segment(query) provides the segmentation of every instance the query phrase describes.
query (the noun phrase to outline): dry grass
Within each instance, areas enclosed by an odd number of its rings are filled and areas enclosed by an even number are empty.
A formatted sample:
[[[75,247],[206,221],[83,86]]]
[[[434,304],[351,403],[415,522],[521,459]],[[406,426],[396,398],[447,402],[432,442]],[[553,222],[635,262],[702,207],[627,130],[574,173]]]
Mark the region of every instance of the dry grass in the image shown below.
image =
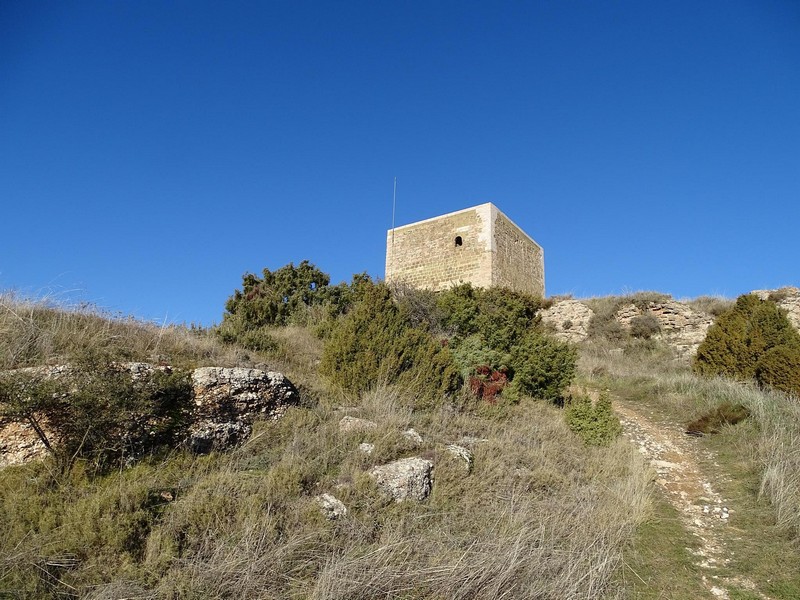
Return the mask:
[[[90,349],[104,352],[120,360],[136,360],[187,367],[202,366],[232,366],[246,363],[253,360],[248,353],[220,344],[211,331],[176,325],[161,326],[128,318],[106,314],[94,307],[62,307],[38,300],[28,300],[12,294],[0,294],[0,369],[47,364],[62,364]]]
[[[257,423],[250,441],[230,454],[199,457],[179,453],[100,476],[87,475],[79,461],[68,472],[56,474],[47,463],[4,469],[0,479],[0,594],[29,598],[75,597],[100,598],[294,598],[301,599],[618,598],[624,593],[616,576],[626,545],[649,508],[649,473],[638,454],[622,441],[607,448],[588,448],[565,426],[560,408],[523,398],[518,405],[485,406],[466,399],[436,407],[419,408],[407,389],[380,385],[356,398],[331,395],[316,372],[321,342],[308,328],[288,327],[274,331],[281,351],[266,358],[270,367],[284,371],[307,393],[304,405],[289,410],[281,420]],[[182,365],[252,363],[265,358],[219,346],[208,334],[177,327],[162,328],[83,310],[66,311],[5,296],[0,305],[0,346],[3,368],[66,360],[86,347],[101,348],[131,360],[165,360]],[[433,493],[424,503],[394,503],[379,492],[366,473],[372,466],[409,455],[422,455],[435,461]],[[345,503],[349,513],[335,522],[324,519],[313,497],[330,492]],[[338,422],[345,413],[376,421],[378,428],[350,434],[339,432]],[[471,473],[445,449],[450,442],[471,445],[475,464]],[[425,438],[421,445],[401,435],[411,426]],[[370,456],[358,450],[361,441],[376,445]]]
[[[582,379],[595,387],[611,387],[618,396],[639,402],[644,402],[678,422],[687,422],[724,411],[726,407],[742,407],[752,427],[739,429],[740,435],[747,437],[740,445],[750,455],[746,457],[758,472],[761,495],[772,503],[779,525],[800,540],[800,427],[800,399],[783,393],[724,378],[704,378],[691,373],[686,362],[673,356],[668,348],[659,343],[637,348],[629,345],[622,349],[615,349],[603,342],[589,342],[584,346],[579,364]],[[720,423],[719,431],[732,426]]]

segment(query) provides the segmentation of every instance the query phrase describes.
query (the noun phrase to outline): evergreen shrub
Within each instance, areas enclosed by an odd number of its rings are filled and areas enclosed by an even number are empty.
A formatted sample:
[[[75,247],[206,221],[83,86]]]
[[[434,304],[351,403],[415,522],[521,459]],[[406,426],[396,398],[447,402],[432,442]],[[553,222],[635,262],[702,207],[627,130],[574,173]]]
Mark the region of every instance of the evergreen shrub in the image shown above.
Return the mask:
[[[577,362],[577,351],[574,346],[551,337],[540,330],[533,329],[529,331],[511,350],[511,358],[510,363],[513,370],[513,377],[510,385],[513,394],[521,393],[541,399],[555,402],[561,400],[563,392],[572,381],[575,375]]]
[[[390,290],[384,283],[365,287],[361,300],[336,324],[325,343],[319,371],[344,390],[353,393],[363,392],[380,383],[396,383],[414,390],[422,402],[434,402],[457,389],[460,383],[457,367],[447,347],[425,330],[412,327],[408,313],[395,303]]]
[[[762,300],[754,295],[743,295],[738,298],[732,308],[721,315],[709,329],[706,338],[699,347],[693,362],[693,370],[701,375],[712,376],[722,375],[742,380],[755,379],[758,383],[800,395],[800,336],[793,328],[784,311],[770,300]]]
[[[587,445],[602,446],[608,446],[622,433],[622,427],[612,408],[611,399],[607,393],[603,392],[595,404],[587,395],[579,395],[571,399],[566,406],[564,414],[567,423],[571,430],[579,436]]]

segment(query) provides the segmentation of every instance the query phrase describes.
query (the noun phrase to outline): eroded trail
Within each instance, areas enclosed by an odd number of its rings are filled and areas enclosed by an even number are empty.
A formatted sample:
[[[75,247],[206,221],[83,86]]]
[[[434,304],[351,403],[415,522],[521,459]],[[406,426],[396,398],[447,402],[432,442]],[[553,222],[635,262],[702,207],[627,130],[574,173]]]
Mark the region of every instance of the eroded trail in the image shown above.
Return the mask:
[[[703,575],[703,585],[716,597],[724,599],[730,598],[729,588],[746,589],[766,600],[770,597],[759,592],[753,583],[738,577],[725,576],[724,569],[730,562],[730,553],[726,541],[732,534],[727,524],[736,519],[735,509],[729,506],[716,488],[721,476],[712,455],[700,447],[698,440],[685,434],[683,428],[676,424],[658,421],[638,406],[615,400],[614,407],[623,425],[625,435],[652,464],[657,473],[656,483],[664,492],[667,499],[680,514],[683,525],[699,541],[698,549],[693,552],[698,569]]]

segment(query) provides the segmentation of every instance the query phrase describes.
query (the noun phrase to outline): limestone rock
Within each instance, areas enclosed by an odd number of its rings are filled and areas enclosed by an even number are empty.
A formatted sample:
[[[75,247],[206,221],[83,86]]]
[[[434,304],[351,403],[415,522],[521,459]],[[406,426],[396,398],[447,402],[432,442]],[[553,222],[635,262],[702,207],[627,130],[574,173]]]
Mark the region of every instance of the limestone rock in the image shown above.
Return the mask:
[[[624,305],[617,311],[615,318],[623,327],[630,328],[632,320],[638,316],[649,315],[655,317],[659,324],[660,333],[654,336],[655,339],[660,339],[674,347],[680,356],[687,357],[694,355],[699,345],[704,340],[708,329],[713,322],[713,318],[709,315],[694,310],[684,303],[672,300],[656,302],[649,302],[643,311],[633,303]]]
[[[432,475],[433,463],[429,460],[418,457],[412,457],[398,460],[388,464],[375,467],[368,473],[375,481],[379,488],[388,494],[397,502],[408,500],[422,501],[427,498],[430,493],[432,485]]]
[[[299,394],[292,384],[282,374],[254,369],[210,367],[193,370],[192,377],[193,410],[187,415],[190,423],[185,443],[196,452],[227,449],[242,442],[251,433],[253,420],[260,417],[275,418],[282,415],[288,406],[299,402]],[[22,422],[0,423],[0,467],[24,463],[42,458],[47,452],[30,423]],[[134,381],[145,379],[157,371],[171,372],[170,366],[154,366],[146,362],[115,363],[115,368],[128,373]],[[17,371],[54,379],[70,374],[73,367],[62,365],[25,368]],[[38,421],[50,441],[57,441],[58,432],[49,431],[46,415],[40,415]],[[146,447],[148,440],[136,439],[129,442]]]
[[[790,322],[796,330],[800,331],[800,288],[794,287],[784,287],[776,290],[756,290],[751,293],[756,295],[763,300],[767,300],[771,296],[778,306],[787,312],[787,316]]]
[[[568,299],[557,301],[554,305],[540,313],[543,322],[553,327],[555,337],[564,341],[579,342],[587,338],[589,324],[594,314],[591,308],[576,300]]]
[[[314,499],[325,517],[329,520],[335,520],[347,514],[347,509],[343,503],[332,495],[327,493],[315,497]]]
[[[463,461],[465,468],[468,473],[472,471],[473,463],[473,453],[468,449],[462,446],[454,444],[450,444],[446,446],[446,451],[453,456]]]
[[[635,304],[629,303],[620,307],[615,315],[615,319],[622,325],[625,327],[630,327],[632,319],[642,315],[643,313]]]
[[[344,433],[361,432],[376,429],[377,425],[375,422],[365,419],[349,416],[344,416],[339,422],[339,430]]]
[[[695,354],[699,346],[705,338],[709,327],[713,322],[713,318],[709,315],[694,310],[687,305],[678,301],[650,302],[647,311],[658,319],[661,329],[661,338],[676,348],[681,356],[691,356]]]
[[[189,432],[188,444],[195,452],[208,452],[212,450],[223,450],[242,442],[251,433],[253,421],[257,418],[276,418],[282,416],[289,405],[299,402],[299,394],[289,380],[280,373],[244,368],[203,367],[192,372],[192,382],[195,408]]]
[[[413,443],[418,445],[422,444],[424,440],[420,434],[412,428],[403,432],[402,435],[403,437]]]
[[[365,443],[367,442],[363,443],[360,443],[358,449],[359,447],[359,451],[366,455],[371,455],[375,449],[375,445],[371,443]]]
[[[0,468],[24,464],[43,459],[47,454],[47,449],[38,436],[31,425],[27,423],[11,422],[0,426]]]

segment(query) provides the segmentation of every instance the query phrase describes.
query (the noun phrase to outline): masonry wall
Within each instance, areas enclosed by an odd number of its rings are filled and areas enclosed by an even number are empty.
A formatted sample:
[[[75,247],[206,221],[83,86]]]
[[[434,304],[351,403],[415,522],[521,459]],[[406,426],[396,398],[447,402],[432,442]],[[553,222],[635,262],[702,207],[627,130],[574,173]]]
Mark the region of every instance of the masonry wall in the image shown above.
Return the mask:
[[[461,282],[468,282],[481,287],[490,287],[492,283],[491,205],[488,204],[390,230],[387,234],[386,282],[404,282],[414,287],[438,290],[446,289]],[[461,246],[456,245],[456,237],[461,237]]]
[[[545,290],[544,279],[544,250],[504,215],[495,209],[494,228],[494,236],[495,248],[492,282],[493,286],[505,287],[518,291],[544,297]]]

